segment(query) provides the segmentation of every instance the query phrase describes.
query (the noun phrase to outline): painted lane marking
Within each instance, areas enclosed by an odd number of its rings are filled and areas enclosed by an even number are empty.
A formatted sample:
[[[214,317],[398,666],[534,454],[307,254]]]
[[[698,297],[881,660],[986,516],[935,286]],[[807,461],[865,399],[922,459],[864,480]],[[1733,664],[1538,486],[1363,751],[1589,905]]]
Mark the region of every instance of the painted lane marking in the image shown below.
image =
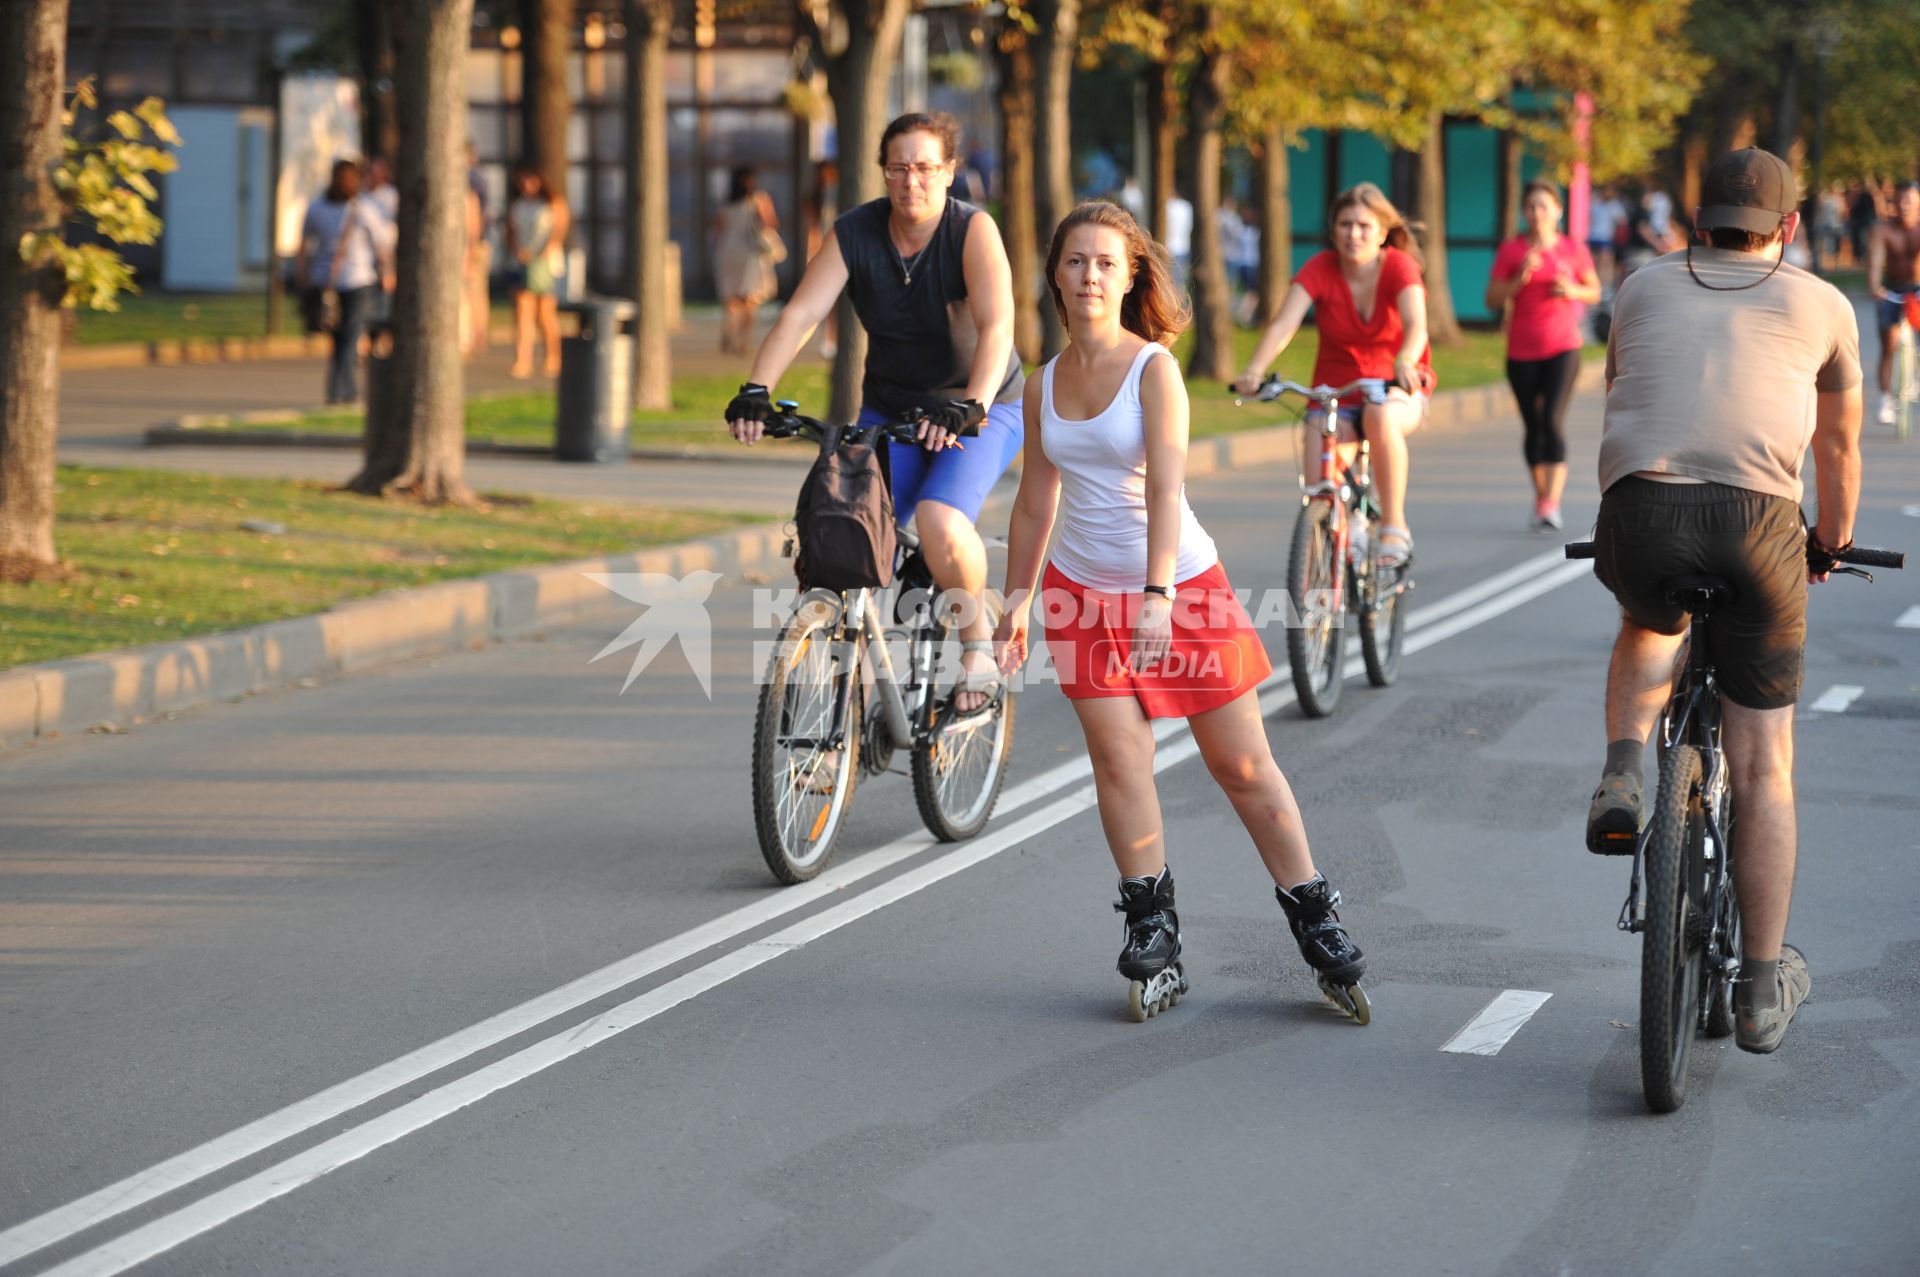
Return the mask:
[[[825,872],[820,877],[734,911],[206,1143],[115,1184],[0,1233],[0,1267],[215,1172],[586,1003],[908,859],[936,844],[930,836],[916,833]],[[1560,560],[1557,567],[1502,596],[1461,609],[1448,609],[1446,599],[1429,609],[1437,622],[1403,642],[1410,654],[1494,618],[1588,571],[1587,564]],[[1005,792],[999,810],[1012,812],[1091,776],[1091,763],[1085,757],[1053,768]],[[726,973],[660,1008],[664,1010],[790,950],[768,949],[748,965],[739,967],[731,954],[652,992],[656,994],[705,973]],[[1183,720],[1161,720],[1179,724],[1179,740],[1156,750],[1155,773],[1197,756],[1199,750]],[[1262,684],[1261,711],[1268,716],[1294,701],[1288,671],[1282,665]],[[1009,846],[997,834],[968,845],[959,855]],[[228,1213],[166,1243],[162,1251],[233,1217]],[[1353,678],[1364,667],[1358,655],[1349,659],[1342,675]],[[278,1166],[245,1182],[268,1188]],[[456,1082],[395,1111],[401,1112],[464,1083]],[[119,1249],[111,1242],[72,1263]],[[353,1158],[409,1132],[417,1126],[380,1140]],[[198,1208],[190,1206],[147,1227],[155,1227]],[[1557,552],[1522,565],[1545,565],[1558,559]],[[1074,813],[1067,811],[1040,828],[1048,828]],[[473,1102],[467,1099],[426,1122]],[[949,862],[949,855],[914,873]],[[1025,829],[1033,816],[1006,831]],[[569,1039],[584,1030],[570,1030],[558,1036]],[[353,1129],[363,1132],[382,1118]],[[276,1190],[253,1204],[280,1196]],[[122,1268],[71,1270],[117,1272]]]
[[[1497,996],[1439,1049],[1445,1052],[1489,1056],[1496,1055],[1543,1004],[1551,997],[1551,993],[1519,990],[1506,990]]]
[[[1906,504],[1901,507],[1901,513],[1906,516],[1920,518],[1920,504]]]
[[[1842,713],[1857,699],[1863,694],[1865,689],[1861,686],[1841,684],[1831,686],[1807,707],[1811,711],[1833,713]]]
[[[1915,605],[1907,609],[1895,622],[1896,627],[1920,629],[1920,605]]]

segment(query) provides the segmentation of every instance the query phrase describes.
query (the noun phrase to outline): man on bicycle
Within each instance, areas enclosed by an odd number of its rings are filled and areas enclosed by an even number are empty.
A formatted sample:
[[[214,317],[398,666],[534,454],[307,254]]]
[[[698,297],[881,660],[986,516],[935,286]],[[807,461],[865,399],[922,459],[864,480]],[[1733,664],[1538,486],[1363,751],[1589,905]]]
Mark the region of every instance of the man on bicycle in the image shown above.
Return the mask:
[[[1824,580],[1835,555],[1849,547],[1859,492],[1862,397],[1857,325],[1850,303],[1834,287],[1780,259],[1796,228],[1796,185],[1788,165],[1767,151],[1748,149],[1721,156],[1707,173],[1695,225],[1711,246],[1667,254],[1642,268],[1620,287],[1606,366],[1608,388],[1599,466],[1603,498],[1594,538],[1597,576],[1619,600],[1624,615],[1609,666],[1606,704],[1607,760],[1588,815],[1587,847],[1599,854],[1632,854],[1642,818],[1644,744],[1667,698],[1688,617],[1666,598],[1663,581],[1678,574],[1713,574],[1730,582],[1733,596],[1711,619],[1713,648],[1724,704],[1724,747],[1736,809],[1733,868],[1741,920],[1743,959],[1735,1000],[1736,1038],[1743,1050],[1764,1053],[1776,1049],[1811,985],[1803,955],[1783,943],[1798,847],[1792,777],[1794,707],[1802,677],[1807,583]],[[1803,525],[1801,463],[1810,440],[1817,460],[1818,519],[1810,533]]]
[[[1920,292],[1920,184],[1904,181],[1896,189],[1894,218],[1871,227],[1867,272],[1868,289],[1876,302],[1876,326],[1881,341],[1877,373],[1880,392],[1878,419],[1880,425],[1895,425],[1897,410],[1891,391],[1895,332],[1902,320],[1905,299]]]

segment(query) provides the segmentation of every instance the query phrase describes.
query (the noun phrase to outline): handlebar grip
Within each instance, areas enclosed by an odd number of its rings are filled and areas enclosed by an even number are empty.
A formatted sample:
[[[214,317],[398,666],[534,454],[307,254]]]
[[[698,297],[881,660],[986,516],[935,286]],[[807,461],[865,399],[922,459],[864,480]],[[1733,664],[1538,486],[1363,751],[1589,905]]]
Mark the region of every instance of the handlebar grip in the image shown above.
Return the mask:
[[[1565,558],[1569,560],[1576,560],[1591,559],[1595,557],[1595,544],[1590,541],[1568,543],[1563,547]]]
[[[1839,557],[1840,562],[1862,566],[1892,569],[1904,569],[1905,552],[1869,547],[1855,547]]]

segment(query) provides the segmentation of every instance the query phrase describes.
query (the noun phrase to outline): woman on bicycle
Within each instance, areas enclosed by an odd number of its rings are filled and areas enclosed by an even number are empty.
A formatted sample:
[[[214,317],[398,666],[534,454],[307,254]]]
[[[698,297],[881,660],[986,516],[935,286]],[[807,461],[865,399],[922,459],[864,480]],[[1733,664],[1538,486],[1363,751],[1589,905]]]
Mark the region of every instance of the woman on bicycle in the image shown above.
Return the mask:
[[[889,448],[888,465],[896,513],[913,519],[926,563],[941,589],[970,595],[974,605],[963,609],[961,675],[954,688],[954,709],[974,713],[1000,692],[984,599],[988,558],[974,523],[992,486],[1021,449],[1019,401],[1025,378],[1012,344],[1013,308],[1010,271],[998,227],[981,209],[949,197],[959,140],[957,121],[943,113],[911,113],[892,120],[883,133],[878,155],[888,194],[841,214],[808,265],[797,290],[760,346],[749,377],[724,414],[736,440],[756,443],[772,410],[772,389],[845,290],[869,337],[859,424],[868,426],[921,410],[921,448]],[[977,424],[980,434],[961,443],[960,431]]]
[[[1362,377],[1393,381],[1383,402],[1342,406],[1342,437],[1368,439],[1382,524],[1376,558],[1387,567],[1404,567],[1411,558],[1412,538],[1405,512],[1408,466],[1405,436],[1422,424],[1434,383],[1427,334],[1422,263],[1410,226],[1376,185],[1363,182],[1339,194],[1327,214],[1333,247],[1310,258],[1297,273],[1278,313],[1264,332],[1235,387],[1242,393],[1253,393],[1275,358],[1286,349],[1312,307],[1319,330],[1319,344],[1311,379],[1315,384],[1340,386]]]
[[[1128,937],[1117,966],[1137,987],[1135,1009],[1184,990],[1178,924],[1153,771],[1153,718],[1186,717],[1205,761],[1252,837],[1309,964],[1339,985],[1352,986],[1364,963],[1333,912],[1338,897],[1315,869],[1295,798],[1271,754],[1256,697],[1271,667],[1209,539],[1184,498],[1189,403],[1176,362],[1166,348],[1190,320],[1167,258],[1119,205],[1095,201],[1075,208],[1054,233],[1044,276],[1071,342],[1025,387],[1025,462],[1010,524],[1005,613],[995,636],[1007,674],[1025,662],[1035,586],[1058,514],[1059,535],[1046,569],[1042,598],[1048,648],[1083,731],[1093,768],[1102,824],[1118,871]]]
[[[1498,312],[1511,303],[1513,308],[1507,327],[1508,344],[1507,373],[1525,427],[1523,450],[1534,488],[1533,530],[1548,531],[1563,528],[1560,504],[1566,476],[1565,414],[1580,367],[1582,306],[1599,302],[1602,287],[1587,248],[1559,232],[1562,204],[1557,186],[1538,179],[1524,189],[1522,210],[1528,228],[1498,249],[1485,295],[1487,309]]]

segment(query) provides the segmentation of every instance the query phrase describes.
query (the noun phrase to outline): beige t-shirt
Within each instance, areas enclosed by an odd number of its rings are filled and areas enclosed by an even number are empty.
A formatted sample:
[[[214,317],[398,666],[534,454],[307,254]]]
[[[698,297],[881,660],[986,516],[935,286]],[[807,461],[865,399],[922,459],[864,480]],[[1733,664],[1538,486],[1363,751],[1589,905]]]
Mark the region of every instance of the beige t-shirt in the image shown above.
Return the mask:
[[[1609,382],[1599,463],[1601,490],[1638,471],[1668,473],[1801,500],[1801,465],[1815,425],[1816,393],[1846,391],[1861,380],[1857,323],[1851,304],[1833,285],[1784,262],[1766,282],[1740,291],[1712,291],[1693,281],[1683,252],[1663,256],[1636,271],[1618,290],[1606,364]],[[1695,247],[1693,271],[1716,290],[1762,279],[1775,263],[1764,255]]]

